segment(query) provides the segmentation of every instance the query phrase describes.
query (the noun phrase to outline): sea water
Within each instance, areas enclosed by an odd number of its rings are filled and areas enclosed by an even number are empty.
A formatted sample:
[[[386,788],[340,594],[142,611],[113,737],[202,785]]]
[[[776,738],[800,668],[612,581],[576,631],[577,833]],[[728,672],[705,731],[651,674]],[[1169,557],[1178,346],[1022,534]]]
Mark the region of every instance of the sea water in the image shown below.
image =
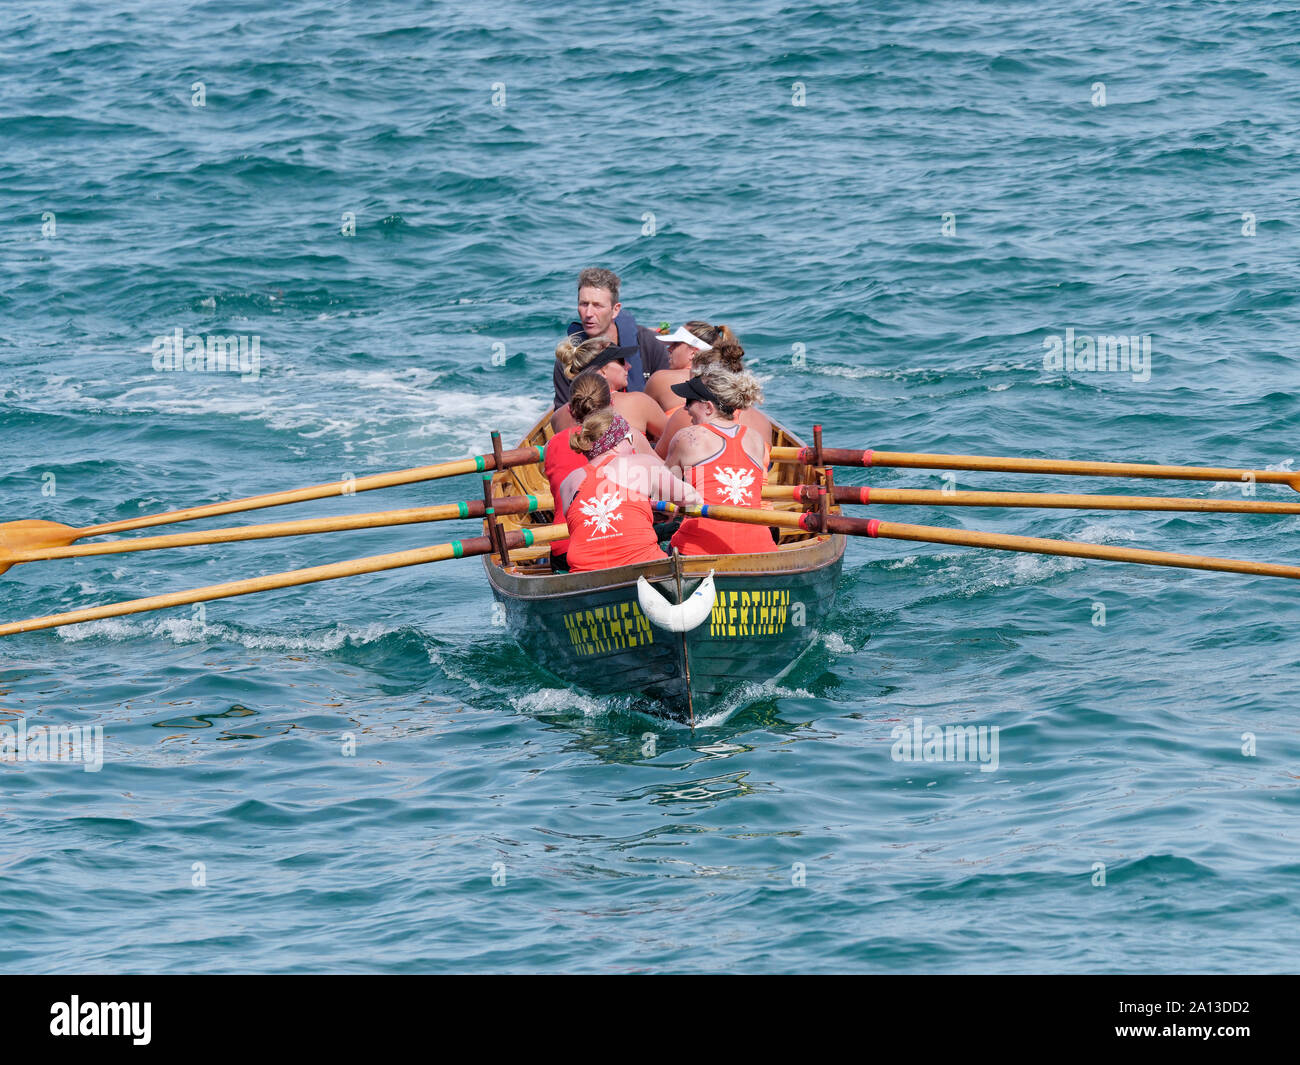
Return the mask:
[[[0,50],[0,520],[40,518],[77,526],[479,454],[495,428],[512,442],[549,407],[553,347],[574,314],[576,272],[596,264],[621,274],[623,305],[647,325],[699,318],[732,326],[766,390],[766,410],[806,438],[820,422],[828,446],[1292,469],[1298,457],[1300,14],[1280,2],[654,5],[236,4],[10,5]],[[103,729],[99,772],[70,757],[0,758],[0,967],[7,971],[1273,971],[1294,969],[1300,941],[1300,657],[1294,582],[874,540],[850,542],[831,626],[794,670],[693,732],[559,686],[496,625],[480,561],[465,560],[0,639],[0,723],[13,731]],[[0,578],[4,621],[476,535],[472,522],[21,565]],[[1295,516],[876,507],[876,518],[1300,564]],[[1139,482],[879,469],[839,471],[839,483],[888,487],[1156,493],[1299,501],[1285,486]],[[208,523],[313,517],[475,498],[479,483],[464,479],[361,494]]]

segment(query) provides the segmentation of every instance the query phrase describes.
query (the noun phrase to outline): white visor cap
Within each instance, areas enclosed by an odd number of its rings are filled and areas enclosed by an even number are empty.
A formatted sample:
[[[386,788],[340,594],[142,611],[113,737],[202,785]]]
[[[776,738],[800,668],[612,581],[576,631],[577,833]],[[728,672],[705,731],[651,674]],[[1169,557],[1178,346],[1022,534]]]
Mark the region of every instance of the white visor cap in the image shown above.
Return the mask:
[[[679,326],[674,333],[666,335],[659,335],[658,339],[663,343],[668,346],[678,343],[686,343],[700,351],[710,350],[711,346],[690,332],[683,326]]]

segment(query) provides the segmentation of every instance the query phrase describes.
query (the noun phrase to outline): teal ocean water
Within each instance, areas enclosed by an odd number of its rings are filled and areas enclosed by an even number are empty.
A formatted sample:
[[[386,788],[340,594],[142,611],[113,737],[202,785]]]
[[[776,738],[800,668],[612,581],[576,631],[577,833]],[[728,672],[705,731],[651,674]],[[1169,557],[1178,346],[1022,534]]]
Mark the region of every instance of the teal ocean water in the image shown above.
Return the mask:
[[[768,411],[806,436],[819,421],[831,446],[1292,469],[1299,458],[1296,337],[1300,334],[1300,15],[1283,3],[917,3],[580,5],[240,2],[10,5],[0,35],[0,516],[83,525],[487,451],[491,429],[515,439],[548,407],[553,345],[574,312],[576,271],[604,264],[624,277],[624,305],[646,324],[700,317],[734,327],[766,388]],[[103,769],[34,761],[0,763],[0,970],[11,972],[599,971],[1146,972],[1294,971],[1300,951],[1300,664],[1294,582],[876,541],[850,543],[831,627],[792,672],[695,733],[556,686],[495,625],[481,564],[468,560],[0,640],[0,726],[102,725]],[[467,524],[18,566],[0,578],[4,621],[473,535]],[[881,518],[1300,564],[1298,517],[881,508]],[[155,369],[153,342],[176,332],[260,338],[246,374]],[[1241,495],[1242,485],[958,475],[957,488]],[[897,727],[997,728],[997,762],[902,760]],[[264,512],[267,521],[472,498],[478,483],[447,481]],[[1136,337],[1144,359],[1110,371],[1051,364],[1052,338]],[[938,489],[939,473],[859,469],[840,482]],[[1288,488],[1260,484],[1256,499],[1298,499]]]

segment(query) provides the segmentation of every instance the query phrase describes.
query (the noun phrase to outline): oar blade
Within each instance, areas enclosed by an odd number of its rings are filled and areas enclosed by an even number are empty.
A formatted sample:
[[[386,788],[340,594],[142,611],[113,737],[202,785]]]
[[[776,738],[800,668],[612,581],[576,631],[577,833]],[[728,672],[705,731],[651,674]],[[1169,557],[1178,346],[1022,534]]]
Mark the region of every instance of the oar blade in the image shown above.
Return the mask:
[[[58,523],[34,519],[29,519],[0,524],[0,575],[14,565],[13,555],[23,552],[68,546],[81,535],[80,530]]]

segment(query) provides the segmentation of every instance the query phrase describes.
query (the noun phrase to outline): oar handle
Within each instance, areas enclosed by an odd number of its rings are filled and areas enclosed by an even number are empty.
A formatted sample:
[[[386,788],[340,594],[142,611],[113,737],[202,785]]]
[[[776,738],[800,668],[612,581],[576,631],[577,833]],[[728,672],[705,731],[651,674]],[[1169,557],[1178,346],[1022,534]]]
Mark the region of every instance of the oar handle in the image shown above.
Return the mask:
[[[468,473],[498,469],[494,455],[479,455],[463,460],[344,480],[293,490],[262,495],[103,524],[81,530],[78,539],[216,516],[437,479]],[[503,453],[501,468],[540,462],[544,455],[544,446],[512,449]]]
[[[815,533],[820,531],[821,514],[814,511],[806,512],[786,511],[719,505],[678,504],[655,499],[651,504],[653,510],[668,513],[679,513],[687,517],[706,518],[797,529]]]
[[[478,537],[434,546],[314,567],[90,608],[0,625],[0,636],[16,634],[106,618],[174,607],[416,565],[448,559],[490,553],[493,548],[488,537]],[[567,525],[557,524],[507,533],[508,544],[512,547],[525,547],[561,539],[568,535]]]
[[[1300,492],[1300,473],[1295,472],[1127,463],[914,453],[822,448],[822,464],[841,466],[938,469],[997,472],[1224,481],[1252,480],[1256,482],[1286,484]],[[816,455],[813,448],[775,447],[770,454],[775,462],[812,464]]]

